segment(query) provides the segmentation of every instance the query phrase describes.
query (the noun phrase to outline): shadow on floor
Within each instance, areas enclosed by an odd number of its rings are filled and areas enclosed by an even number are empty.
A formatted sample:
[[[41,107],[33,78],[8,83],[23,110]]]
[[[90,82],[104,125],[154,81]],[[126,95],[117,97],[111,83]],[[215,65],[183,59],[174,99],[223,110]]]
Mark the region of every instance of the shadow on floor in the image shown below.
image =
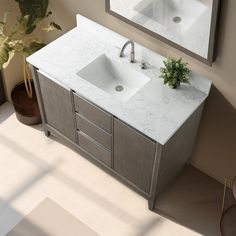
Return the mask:
[[[10,202],[5,202],[4,200],[0,199],[0,216],[1,221],[9,222],[13,222],[15,223],[11,226],[13,227],[17,226],[17,231],[11,231],[6,234],[3,235],[8,236],[22,236],[26,233],[34,232],[35,233],[34,235],[46,236],[49,235],[38,225],[37,225],[33,222],[28,220],[24,220],[24,228],[22,227],[18,227],[18,223],[22,222],[23,217],[25,217],[22,214],[12,207],[12,205],[8,203]],[[1,229],[1,231],[6,231],[5,229]],[[26,234],[28,235],[32,235],[33,234]],[[2,218],[1,216],[2,214],[3,216]],[[27,231],[32,230],[29,232]]]
[[[3,103],[5,104],[0,105],[0,124],[4,121],[14,113],[14,109],[11,105],[10,107],[8,102]]]
[[[162,215],[180,224],[205,236],[220,236],[220,223],[223,192],[223,185],[190,165],[185,167],[181,173],[169,187],[158,197],[154,211],[158,214]],[[226,207],[235,202],[231,190],[228,189],[226,203]]]
[[[149,222],[145,225],[144,226],[141,231],[137,234],[133,235],[134,236],[143,236],[148,235],[153,231],[151,230],[155,229],[158,225],[159,227],[164,223],[165,219],[160,217],[157,219],[155,219]]]
[[[129,222],[131,224],[135,227],[139,224],[138,218],[137,218],[124,209],[117,205],[113,204],[110,200],[105,198],[103,195],[96,192],[91,188],[80,183],[73,179],[65,173],[57,168],[61,162],[62,158],[58,156],[58,162],[51,165],[43,161],[34,153],[22,147],[17,143],[13,140],[10,139],[2,134],[0,134],[0,142],[4,145],[11,149],[13,149],[18,153],[20,157],[28,161],[36,166],[42,170],[37,174],[21,185],[5,200],[9,205],[13,200],[17,199],[20,195],[25,194],[26,190],[30,189],[32,187],[40,180],[47,175],[49,175],[53,177],[65,185],[81,195],[83,195],[89,200],[94,203],[96,203],[101,207],[108,210],[115,217],[125,222]],[[158,217],[155,222],[151,222],[152,227],[160,222]],[[56,141],[59,138],[52,136],[49,136]],[[2,209],[0,209],[0,219],[1,217],[1,213],[4,213],[3,211],[1,212]],[[148,230],[146,226],[144,226],[144,231]],[[64,145],[68,145],[65,142]],[[41,129],[40,126],[37,128]]]
[[[22,214],[12,207],[10,203],[9,202],[4,200],[0,198],[0,223],[1,221],[0,228],[0,232],[6,232],[4,231],[6,231],[5,227],[3,230],[2,226],[3,228],[5,224],[3,223],[10,221],[15,223],[11,226],[13,226],[17,223],[23,218]],[[0,233],[0,234],[1,236],[2,234]]]

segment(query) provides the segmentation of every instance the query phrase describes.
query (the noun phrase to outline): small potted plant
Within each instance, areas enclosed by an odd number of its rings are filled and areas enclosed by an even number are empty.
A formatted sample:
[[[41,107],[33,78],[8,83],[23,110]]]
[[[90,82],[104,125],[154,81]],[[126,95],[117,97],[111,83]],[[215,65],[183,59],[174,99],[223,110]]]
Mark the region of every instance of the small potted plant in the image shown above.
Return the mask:
[[[165,67],[160,68],[160,71],[161,73],[159,77],[164,79],[164,84],[168,84],[171,88],[175,89],[180,86],[181,83],[189,83],[189,78],[190,70],[188,67],[188,63],[182,61],[182,58],[178,59],[177,59],[170,58],[163,62],[165,66]]]
[[[51,16],[52,12],[47,10],[48,8],[49,0],[14,0],[18,3],[21,14],[17,19],[15,24],[8,30],[7,17],[10,13],[9,11],[5,13],[2,21],[0,21],[0,70],[6,68],[14,55],[19,54],[22,56],[23,64],[23,77],[24,81],[16,85],[11,94],[12,100],[18,120],[25,124],[31,125],[39,123],[41,120],[36,96],[35,92],[29,67],[26,61],[26,58],[38,50],[45,46],[45,44],[39,41],[33,34],[43,20]],[[42,30],[48,32],[56,29],[61,30],[61,26],[50,20],[47,27],[40,26]]]

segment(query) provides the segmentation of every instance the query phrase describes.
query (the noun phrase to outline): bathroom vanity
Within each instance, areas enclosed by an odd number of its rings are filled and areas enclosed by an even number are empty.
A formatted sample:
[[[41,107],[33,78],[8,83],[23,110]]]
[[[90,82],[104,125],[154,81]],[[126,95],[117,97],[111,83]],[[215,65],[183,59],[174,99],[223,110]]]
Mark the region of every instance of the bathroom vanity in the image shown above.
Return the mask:
[[[205,101],[209,93],[211,85],[210,81],[195,74],[191,73],[191,85],[183,85],[178,89],[174,90],[164,85],[162,79],[159,78],[159,70],[165,58],[135,43],[136,63],[129,63],[129,51],[125,51],[125,57],[121,58],[118,55],[120,49],[128,39],[78,14],[77,19],[79,23],[77,27],[26,59],[32,65],[31,67],[46,136],[54,134],[59,136],[73,144],[82,155],[89,159],[117,178],[147,199],[149,204],[149,209],[153,209],[155,205],[155,200],[159,193],[174,179],[185,164],[189,162]],[[143,71],[140,65],[141,60],[147,61],[150,65]]]

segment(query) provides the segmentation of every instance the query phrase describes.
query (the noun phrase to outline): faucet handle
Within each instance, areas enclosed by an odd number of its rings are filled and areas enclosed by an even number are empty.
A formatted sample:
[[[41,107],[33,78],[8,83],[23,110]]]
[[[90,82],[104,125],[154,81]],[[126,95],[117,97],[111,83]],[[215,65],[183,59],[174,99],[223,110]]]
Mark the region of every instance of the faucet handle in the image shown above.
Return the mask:
[[[140,65],[141,69],[146,69],[151,66],[150,65],[148,62],[147,62],[143,60],[141,60]]]

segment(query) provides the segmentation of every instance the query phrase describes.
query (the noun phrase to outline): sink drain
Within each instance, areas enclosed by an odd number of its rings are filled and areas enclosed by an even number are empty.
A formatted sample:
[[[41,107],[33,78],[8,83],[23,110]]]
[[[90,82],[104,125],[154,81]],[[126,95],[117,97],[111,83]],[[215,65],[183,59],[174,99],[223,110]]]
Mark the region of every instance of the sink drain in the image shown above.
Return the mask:
[[[118,92],[120,92],[124,90],[124,87],[121,85],[117,85],[116,87],[115,85],[115,90]]]
[[[182,18],[178,16],[176,16],[173,18],[173,22],[176,23],[180,23],[182,20]]]

